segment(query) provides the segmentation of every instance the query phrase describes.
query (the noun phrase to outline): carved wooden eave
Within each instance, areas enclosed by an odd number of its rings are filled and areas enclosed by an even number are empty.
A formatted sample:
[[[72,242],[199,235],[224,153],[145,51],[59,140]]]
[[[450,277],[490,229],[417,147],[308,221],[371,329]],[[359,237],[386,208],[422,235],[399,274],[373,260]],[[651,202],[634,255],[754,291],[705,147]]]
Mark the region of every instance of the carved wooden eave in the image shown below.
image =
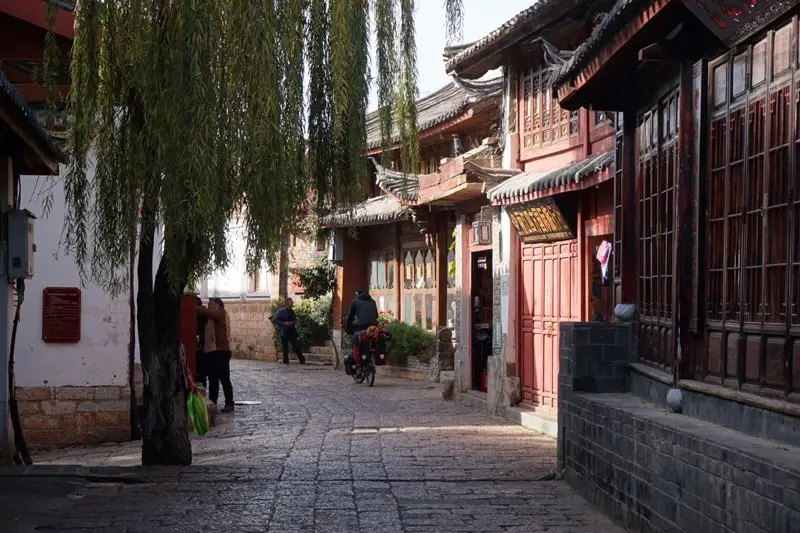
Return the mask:
[[[597,108],[613,110],[619,108],[619,103],[606,101],[598,102],[599,91],[594,91],[593,86],[599,81],[618,81],[613,75],[624,59],[637,59],[640,44],[644,46],[651,43],[641,41],[642,34],[660,19],[676,11],[681,7],[680,0],[651,0],[645,8],[641,10],[641,3],[633,0],[619,0],[588,40],[577,49],[572,59],[566,63],[554,83],[555,91],[562,108],[573,110],[588,105]],[[624,101],[625,95],[616,90],[617,97]]]
[[[59,174],[59,163],[67,163],[67,158],[58,145],[41,125],[25,99],[0,71],[0,143],[13,145],[12,152],[17,152],[16,157],[19,171],[24,174]]]

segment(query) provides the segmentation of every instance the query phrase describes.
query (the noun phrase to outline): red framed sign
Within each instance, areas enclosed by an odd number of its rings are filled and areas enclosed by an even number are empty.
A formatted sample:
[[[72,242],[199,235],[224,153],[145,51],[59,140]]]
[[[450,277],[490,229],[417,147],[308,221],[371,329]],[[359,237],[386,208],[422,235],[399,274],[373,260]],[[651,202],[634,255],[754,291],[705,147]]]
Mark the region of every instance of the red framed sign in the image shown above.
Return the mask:
[[[47,343],[75,344],[81,341],[81,290],[77,288],[55,287],[47,287],[43,291],[42,340]]]

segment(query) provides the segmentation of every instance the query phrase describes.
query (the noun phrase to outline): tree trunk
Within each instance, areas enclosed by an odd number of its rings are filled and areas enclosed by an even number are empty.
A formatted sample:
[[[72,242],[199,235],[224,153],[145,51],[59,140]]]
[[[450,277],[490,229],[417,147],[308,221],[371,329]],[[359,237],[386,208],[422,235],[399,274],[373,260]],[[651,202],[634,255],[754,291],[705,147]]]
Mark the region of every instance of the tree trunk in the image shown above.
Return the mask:
[[[140,352],[144,379],[144,415],[141,421],[143,443],[142,448],[142,465],[189,465],[193,459],[187,424],[186,403],[187,394],[180,354],[179,314],[180,310],[180,296],[170,288],[166,260],[162,256],[154,283],[153,278],[153,255],[155,232],[155,206],[149,206],[146,201],[143,207],[138,274],[137,320],[139,327]]]

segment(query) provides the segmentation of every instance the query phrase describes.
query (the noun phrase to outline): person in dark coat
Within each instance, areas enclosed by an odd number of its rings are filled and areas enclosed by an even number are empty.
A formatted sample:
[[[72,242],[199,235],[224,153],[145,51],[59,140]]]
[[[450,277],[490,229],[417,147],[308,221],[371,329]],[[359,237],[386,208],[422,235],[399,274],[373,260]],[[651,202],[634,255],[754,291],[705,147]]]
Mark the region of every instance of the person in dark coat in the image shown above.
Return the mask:
[[[281,338],[283,353],[283,364],[289,365],[289,345],[291,344],[299,360],[300,364],[305,364],[305,359],[299,339],[299,336],[296,327],[296,323],[297,319],[296,314],[293,310],[293,300],[287,297],[283,308],[278,311],[273,318],[273,323],[279,327],[279,334]]]
[[[369,294],[364,289],[359,289],[351,303],[347,317],[346,324],[346,331],[351,334],[366,330],[370,326],[377,326],[379,316],[377,306],[375,302]]]

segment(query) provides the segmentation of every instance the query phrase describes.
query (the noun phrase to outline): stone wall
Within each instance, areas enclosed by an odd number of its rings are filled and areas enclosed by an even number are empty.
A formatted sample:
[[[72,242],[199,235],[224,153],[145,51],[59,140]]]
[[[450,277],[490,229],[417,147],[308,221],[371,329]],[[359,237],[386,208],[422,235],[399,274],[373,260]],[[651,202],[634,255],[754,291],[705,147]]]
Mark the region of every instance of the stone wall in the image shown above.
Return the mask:
[[[430,379],[431,371],[431,361],[422,361],[415,357],[409,357],[404,365],[390,362],[386,365],[378,367],[378,375],[382,375],[388,377],[406,379],[421,381],[426,381]]]
[[[130,440],[130,393],[128,387],[105,386],[89,387],[71,387],[25,387],[16,389],[21,421],[26,440],[29,446],[34,449],[40,448],[120,442]]]
[[[567,482],[584,497],[632,531],[679,533],[788,533],[796,530],[800,519],[800,449],[784,446],[685,415],[676,414],[630,393],[629,361],[636,341],[636,326],[592,324],[561,325],[561,354],[559,382],[559,426],[558,463]]]
[[[233,356],[237,358],[270,361],[274,362],[278,360],[278,355],[273,343],[274,327],[269,318],[271,313],[271,300],[253,300],[251,301],[226,301],[225,305],[230,317],[231,327],[230,339]]]

